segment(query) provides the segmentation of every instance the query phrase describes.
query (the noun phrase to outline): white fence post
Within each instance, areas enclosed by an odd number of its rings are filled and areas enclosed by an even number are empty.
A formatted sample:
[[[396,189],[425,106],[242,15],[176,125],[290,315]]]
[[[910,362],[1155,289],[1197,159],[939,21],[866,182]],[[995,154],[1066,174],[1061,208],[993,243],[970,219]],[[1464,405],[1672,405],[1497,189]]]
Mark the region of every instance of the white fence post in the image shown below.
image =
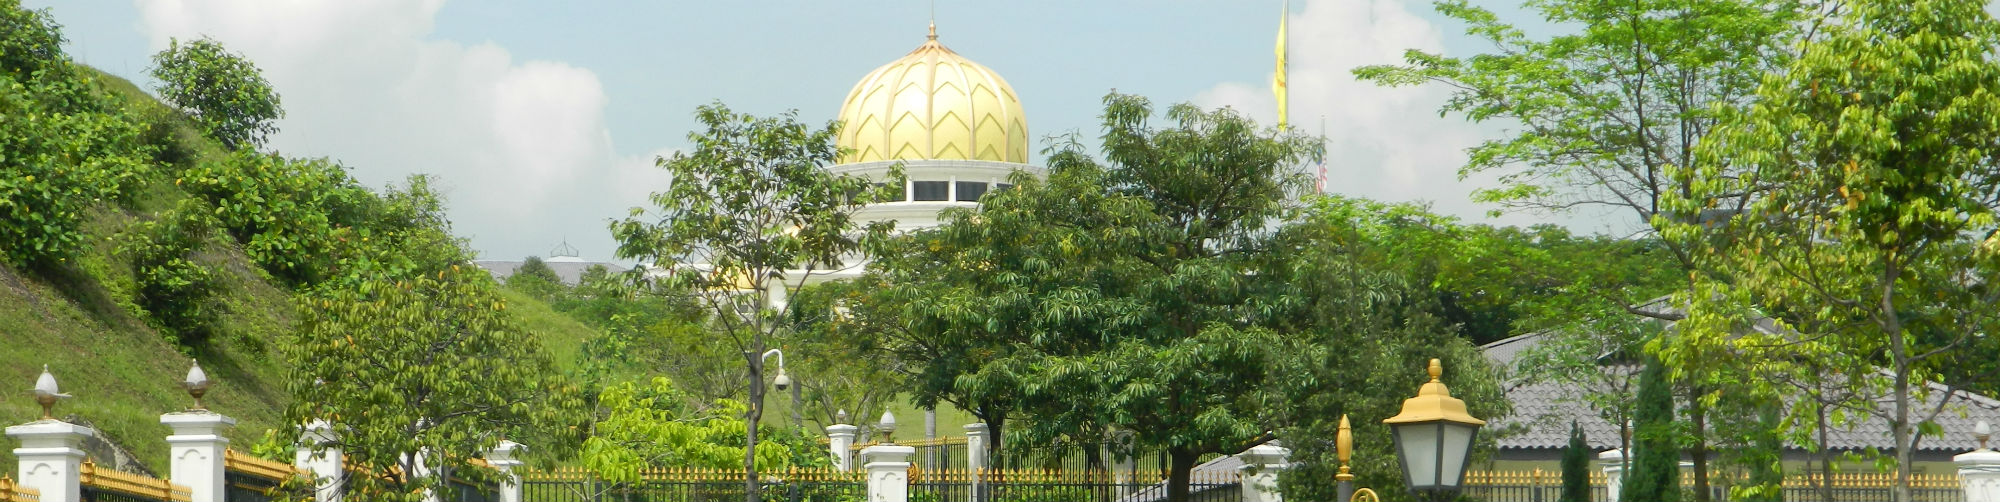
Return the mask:
[[[1112,470],[1112,479],[1115,486],[1114,491],[1117,497],[1121,499],[1131,496],[1135,491],[1136,453],[1133,446],[1134,432],[1125,430],[1117,430],[1110,435],[1112,451],[1108,455],[1113,459]]]
[[[159,421],[173,431],[165,440],[169,443],[170,463],[170,478],[172,482],[190,487],[191,502],[225,502],[225,453],[230,440],[221,435],[236,423],[236,419],[209,411],[197,409],[189,411],[163,414]]]
[[[852,448],[858,430],[857,426],[846,424],[837,424],[826,427],[829,439],[829,448],[834,460],[835,466],[837,470],[844,472],[853,470]]]
[[[1267,443],[1250,448],[1238,456],[1243,464],[1241,476],[1241,493],[1243,502],[1282,502],[1283,498],[1277,487],[1277,479],[1280,472],[1289,466],[1288,457],[1290,450],[1274,444]]]
[[[1957,465],[1962,488],[1965,493],[1965,502],[2000,502],[2000,452],[1983,448],[1974,451],[1954,456],[1953,460]]]
[[[963,426],[967,439],[967,467],[969,486],[967,502],[976,502],[981,500],[984,487],[982,481],[983,471],[986,466],[987,454],[988,427],[986,423],[974,423]]]
[[[342,495],[344,456],[338,447],[321,445],[337,440],[338,435],[332,429],[330,424],[322,420],[315,420],[305,425],[295,455],[294,465],[309,472],[314,480],[315,502],[340,502]]]
[[[866,497],[867,502],[908,502],[909,483],[908,471],[912,464],[907,460],[916,453],[914,447],[889,444],[866,447],[860,453],[867,474]]]
[[[513,441],[503,440],[487,456],[488,463],[500,472],[500,480],[497,489],[497,496],[498,502],[521,502],[523,494],[519,476],[512,472],[514,468],[525,463],[515,457],[517,451],[527,449],[522,445]]]
[[[37,421],[5,428],[6,435],[21,441],[21,447],[13,450],[18,460],[18,486],[40,490],[39,502],[77,502],[81,501],[80,472],[81,464],[86,454],[80,447],[82,441],[95,435],[94,429],[51,419]]]
[[[1599,454],[1598,458],[1602,462],[1601,466],[1605,474],[1607,500],[1619,500],[1622,483],[1622,473],[1625,467],[1625,456],[1621,449],[1612,449]]]

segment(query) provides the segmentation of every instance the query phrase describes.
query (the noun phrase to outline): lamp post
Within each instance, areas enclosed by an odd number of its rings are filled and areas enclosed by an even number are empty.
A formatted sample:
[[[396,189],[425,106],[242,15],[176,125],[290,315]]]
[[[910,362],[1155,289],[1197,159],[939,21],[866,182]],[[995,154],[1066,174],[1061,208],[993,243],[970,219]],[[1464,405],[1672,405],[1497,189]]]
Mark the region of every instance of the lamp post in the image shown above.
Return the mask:
[[[1418,395],[1405,401],[1399,414],[1382,422],[1391,427],[1401,467],[1412,494],[1424,494],[1433,500],[1439,500],[1460,489],[1477,432],[1486,422],[1468,414],[1464,401],[1451,397],[1447,388],[1439,379],[1443,371],[1439,359],[1430,359],[1428,370],[1431,380],[1420,388]]]

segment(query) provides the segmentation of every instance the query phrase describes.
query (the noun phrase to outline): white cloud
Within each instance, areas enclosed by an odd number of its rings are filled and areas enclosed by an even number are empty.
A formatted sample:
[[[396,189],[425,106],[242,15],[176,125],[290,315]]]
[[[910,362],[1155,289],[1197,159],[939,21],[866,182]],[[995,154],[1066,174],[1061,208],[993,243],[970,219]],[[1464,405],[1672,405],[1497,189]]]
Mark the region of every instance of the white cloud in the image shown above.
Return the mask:
[[[1313,0],[1289,19],[1289,118],[1293,128],[1317,134],[1323,115],[1327,140],[1327,191],[1388,201],[1430,201],[1438,211],[1480,221],[1490,207],[1470,202],[1469,193],[1491,179],[1458,180],[1457,171],[1466,159],[1465,149],[1478,143],[1490,131],[1456,116],[1440,117],[1437,110],[1449,93],[1437,86],[1391,88],[1357,80],[1351,71],[1359,66],[1402,63],[1406,49],[1444,52],[1444,37],[1439,27],[1411,10],[1414,3],[1398,0]],[[1276,121],[1276,101],[1267,82],[1225,82],[1198,94],[1194,100],[1205,107],[1231,106],[1266,123]],[[1499,223],[1529,223],[1534,215],[1509,215]]]
[[[355,177],[374,187],[398,181],[413,173],[436,174],[445,188],[456,233],[472,237],[474,246],[497,260],[543,253],[565,237],[591,258],[608,259],[612,251],[603,221],[643,202],[646,193],[664,186],[666,178],[649,157],[618,156],[605,123],[606,94],[594,71],[554,61],[518,61],[504,48],[490,43],[471,45],[430,38],[442,0],[138,0],[143,29],[157,51],[171,38],[213,37],[254,60],[281,94],[288,114],[270,146],[293,156],[331,156],[352,167]]]

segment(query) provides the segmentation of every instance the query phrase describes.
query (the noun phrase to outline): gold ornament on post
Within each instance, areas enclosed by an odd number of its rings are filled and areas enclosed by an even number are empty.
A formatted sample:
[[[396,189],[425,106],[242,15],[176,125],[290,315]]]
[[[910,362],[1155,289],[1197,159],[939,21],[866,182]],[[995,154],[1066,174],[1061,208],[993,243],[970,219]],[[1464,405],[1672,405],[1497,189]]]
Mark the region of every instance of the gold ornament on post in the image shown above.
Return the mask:
[[[59,400],[72,397],[71,395],[60,392],[57,382],[45,364],[42,372],[38,378],[33,390],[37,401],[43,409],[42,420],[53,420],[53,407]]]
[[[1355,477],[1351,472],[1350,462],[1352,450],[1352,434],[1350,422],[1347,415],[1343,414],[1340,419],[1336,440],[1337,457],[1340,465],[1336,480],[1345,482],[1353,480]]]
[[[193,360],[191,368],[182,383],[188,393],[195,401],[194,411],[205,411],[206,409],[202,399],[213,383],[198,364],[198,360]]]

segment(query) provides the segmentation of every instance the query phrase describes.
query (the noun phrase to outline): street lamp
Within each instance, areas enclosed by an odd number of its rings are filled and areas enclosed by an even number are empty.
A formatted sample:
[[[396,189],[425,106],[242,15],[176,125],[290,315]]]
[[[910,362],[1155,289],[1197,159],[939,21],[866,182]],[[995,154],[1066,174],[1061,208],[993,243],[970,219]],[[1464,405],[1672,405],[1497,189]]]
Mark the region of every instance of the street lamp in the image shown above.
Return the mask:
[[[1430,359],[1428,370],[1431,380],[1421,387],[1417,396],[1405,401],[1399,414],[1382,422],[1391,426],[1401,466],[1409,488],[1413,494],[1430,494],[1430,498],[1438,500],[1460,488],[1469,459],[1469,454],[1478,430],[1485,422],[1468,414],[1464,401],[1451,397],[1447,388],[1439,379],[1443,371],[1439,359]]]
[[[760,361],[767,360],[775,355],[778,361],[778,371],[773,381],[773,385],[775,389],[782,392],[788,390],[792,384],[792,381],[786,373],[784,367],[784,359],[783,354],[780,349],[771,349],[761,354]]]

